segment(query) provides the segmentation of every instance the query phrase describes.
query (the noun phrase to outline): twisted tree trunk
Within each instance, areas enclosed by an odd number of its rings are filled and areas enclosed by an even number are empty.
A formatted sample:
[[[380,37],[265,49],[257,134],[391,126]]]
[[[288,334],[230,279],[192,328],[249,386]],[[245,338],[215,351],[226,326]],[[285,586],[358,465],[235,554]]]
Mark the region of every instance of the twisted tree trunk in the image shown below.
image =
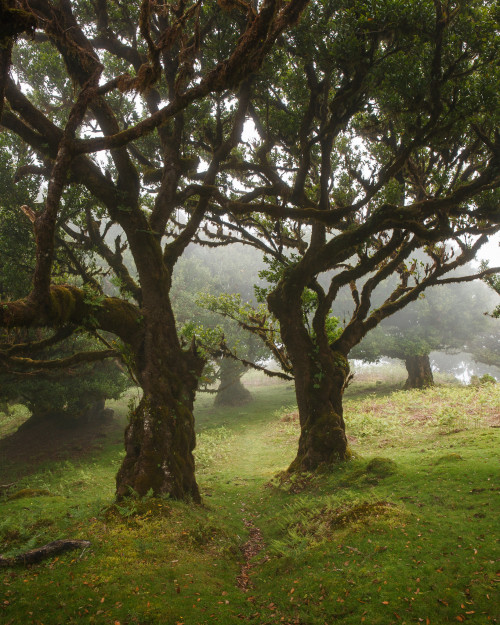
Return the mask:
[[[175,321],[168,296],[169,279],[153,283],[151,291],[146,291],[144,302],[144,333],[135,355],[135,367],[137,376],[143,390],[143,396],[138,406],[130,415],[130,421],[125,432],[125,444],[126,454],[117,476],[117,498],[136,493],[142,497],[150,491],[155,495],[167,494],[176,499],[190,499],[196,502],[201,501],[196,481],[193,452],[195,445],[193,406],[196,391],[204,363],[203,359],[197,355],[194,343],[189,350],[182,349],[175,331]]]
[[[327,342],[321,343],[312,339],[305,328],[300,299],[295,301],[289,296],[284,296],[282,292],[275,291],[268,299],[271,310],[280,322],[281,336],[292,364],[301,430],[296,458],[289,467],[290,471],[312,471],[322,467],[332,465],[351,457],[345,432],[342,402],[344,389],[349,375],[349,365],[346,357],[339,352],[332,351]]]
[[[405,359],[405,365],[408,373],[408,377],[405,384],[405,389],[419,389],[434,385],[433,375],[428,353],[423,355],[418,355],[410,356]]]

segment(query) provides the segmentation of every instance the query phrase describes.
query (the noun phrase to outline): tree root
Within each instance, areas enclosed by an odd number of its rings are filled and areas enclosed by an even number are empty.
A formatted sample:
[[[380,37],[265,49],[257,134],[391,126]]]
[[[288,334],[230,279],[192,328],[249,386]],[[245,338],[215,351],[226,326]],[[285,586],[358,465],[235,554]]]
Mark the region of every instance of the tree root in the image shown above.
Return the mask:
[[[0,567],[10,567],[20,565],[26,565],[33,564],[57,554],[74,549],[86,549],[91,545],[90,541],[84,540],[78,540],[64,539],[55,541],[36,549],[30,550],[16,556],[8,558],[0,557]]]

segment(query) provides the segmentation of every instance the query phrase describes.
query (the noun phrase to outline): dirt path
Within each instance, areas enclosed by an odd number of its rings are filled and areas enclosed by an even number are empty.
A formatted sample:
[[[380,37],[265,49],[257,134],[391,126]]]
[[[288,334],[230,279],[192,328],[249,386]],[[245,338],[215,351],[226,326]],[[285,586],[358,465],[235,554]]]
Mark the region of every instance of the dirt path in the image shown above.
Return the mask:
[[[247,592],[254,586],[249,576],[250,570],[258,564],[254,559],[265,547],[265,545],[260,528],[256,526],[252,519],[243,518],[244,526],[249,530],[249,536],[248,540],[243,546],[241,550],[244,557],[244,561],[241,567],[240,573],[236,578],[237,585],[243,592]]]

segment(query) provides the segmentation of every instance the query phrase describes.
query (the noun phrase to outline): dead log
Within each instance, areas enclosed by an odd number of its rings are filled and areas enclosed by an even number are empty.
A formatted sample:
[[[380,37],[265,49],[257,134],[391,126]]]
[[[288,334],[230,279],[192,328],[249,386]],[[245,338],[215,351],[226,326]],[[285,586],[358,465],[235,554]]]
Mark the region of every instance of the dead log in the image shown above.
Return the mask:
[[[16,556],[4,558],[3,556],[0,556],[0,567],[10,567],[20,565],[27,565],[36,563],[42,560],[63,552],[75,549],[84,549],[90,546],[90,542],[86,540],[79,540],[64,539],[54,541],[36,549],[30,550]]]

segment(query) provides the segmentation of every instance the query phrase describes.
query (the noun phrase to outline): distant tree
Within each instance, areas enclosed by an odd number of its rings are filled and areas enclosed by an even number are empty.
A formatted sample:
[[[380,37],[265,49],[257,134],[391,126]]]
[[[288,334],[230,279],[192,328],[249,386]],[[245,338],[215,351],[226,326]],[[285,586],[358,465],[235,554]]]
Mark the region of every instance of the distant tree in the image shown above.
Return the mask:
[[[427,290],[424,298],[420,298],[386,320],[368,334],[363,339],[350,353],[350,357],[374,362],[384,356],[403,360],[408,373],[405,388],[421,388],[432,385],[434,381],[429,355],[432,351],[451,352],[474,352],[479,357],[479,345],[490,344],[491,337],[488,332],[489,324],[483,312],[489,304],[490,298],[484,286],[480,282],[471,284],[447,285]]]
[[[218,381],[218,387],[215,393],[214,405],[240,405],[251,400],[251,394],[240,380],[249,367],[242,360],[251,362],[260,358],[269,357],[269,352],[258,339],[242,329],[226,323],[217,315],[212,312],[210,304],[211,300],[227,291],[239,293],[241,298],[248,300],[254,300],[253,285],[258,279],[258,272],[263,264],[259,254],[250,248],[235,245],[212,250],[205,248],[194,248],[177,263],[173,276],[172,293],[173,307],[177,322],[182,334],[191,338],[195,335],[200,348],[206,348],[207,363],[202,376],[211,386]]]

